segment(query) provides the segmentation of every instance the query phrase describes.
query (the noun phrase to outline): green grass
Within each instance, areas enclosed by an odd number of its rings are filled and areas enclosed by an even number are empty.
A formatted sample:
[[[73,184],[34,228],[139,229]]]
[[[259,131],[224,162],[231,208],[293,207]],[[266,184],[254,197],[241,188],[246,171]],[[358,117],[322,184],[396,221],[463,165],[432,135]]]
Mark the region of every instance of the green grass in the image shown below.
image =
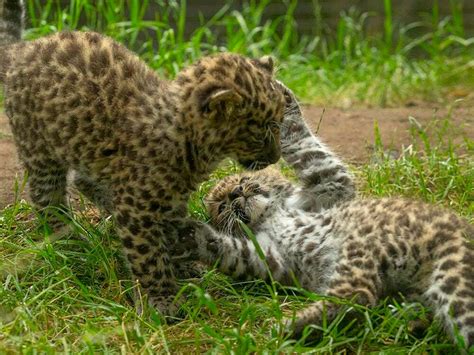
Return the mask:
[[[37,241],[44,239],[43,226],[28,204],[18,200],[0,213],[0,353],[49,353],[58,352],[81,353],[177,353],[205,351],[216,353],[358,352],[415,353],[454,353],[456,349],[435,321],[424,335],[417,336],[410,331],[410,320],[426,317],[427,310],[419,305],[388,301],[373,309],[352,305],[360,316],[360,321],[348,325],[342,322],[343,313],[331,324],[323,325],[324,335],[321,341],[309,344],[287,340],[275,330],[282,317],[322,297],[297,289],[283,288],[258,282],[237,283],[214,271],[209,271],[202,279],[183,282],[183,291],[187,296],[182,321],[167,325],[138,295],[138,305],[131,302],[137,290],[127,271],[110,221],[92,219],[88,209],[69,215],[69,224],[75,232],[72,237],[42,248],[37,248]],[[473,87],[472,40],[464,37],[461,12],[453,5],[453,16],[448,20],[438,19],[436,6],[428,22],[400,28],[394,27],[390,15],[390,2],[386,0],[386,16],[384,32],[380,37],[370,37],[362,30],[367,15],[350,11],[343,15],[334,37],[301,37],[290,31],[293,21],[291,5],[285,17],[268,22],[261,20],[267,1],[253,2],[241,13],[229,11],[225,8],[188,38],[184,36],[184,9],[172,1],[154,20],[142,20],[147,1],[71,1],[67,9],[58,9],[55,1],[29,1],[31,27],[26,37],[33,38],[66,28],[78,28],[80,23],[108,34],[134,48],[144,59],[165,76],[173,77],[180,68],[204,54],[224,50],[230,50],[254,56],[273,53],[281,63],[278,75],[308,101],[332,104],[347,100],[354,103],[390,105],[417,98],[438,100],[451,86]],[[446,119],[434,122],[432,127],[413,126],[413,144],[396,159],[389,159],[375,127],[376,151],[374,162],[354,168],[363,194],[373,196],[402,195],[450,207],[474,223],[474,142],[471,137],[454,142],[449,139],[457,128],[451,125],[449,114]],[[189,205],[190,212],[195,218],[207,219],[200,200],[216,179],[239,170],[233,163],[227,163],[195,193]],[[413,28],[421,26],[430,30],[424,35],[417,37],[411,35]],[[223,38],[217,38],[209,26],[223,30]],[[168,28],[171,21],[178,24],[175,30]],[[136,312],[141,304],[142,314]]]
[[[233,11],[226,5],[211,18],[205,20],[199,16],[202,25],[186,36],[186,1],[95,0],[72,0],[66,8],[60,8],[57,0],[28,0],[31,27],[25,36],[31,39],[60,30],[71,29],[91,29],[105,33],[122,42],[139,53],[151,66],[165,76],[172,77],[184,66],[205,54],[221,51],[230,51],[256,57],[266,54],[273,54],[279,61],[278,76],[302,98],[310,102],[347,106],[354,104],[392,105],[420,99],[442,101],[453,86],[466,87],[467,92],[474,87],[474,38],[466,37],[464,30],[461,3],[454,0],[451,4],[451,17],[444,19],[439,17],[436,0],[431,14],[417,22],[401,26],[392,22],[390,1],[385,1],[385,18],[383,34],[377,35],[368,35],[365,24],[372,14],[361,13],[352,8],[342,13],[337,29],[328,31],[315,3],[315,21],[314,35],[299,35],[294,29],[297,25],[294,15],[296,0],[286,0],[287,13],[270,21],[264,19],[263,15],[270,0],[248,2],[241,12]],[[153,2],[160,8],[152,18],[145,17],[146,9]]]
[[[376,158],[376,163],[364,166],[358,173],[362,183],[361,189],[365,194],[379,196],[401,195],[412,198],[417,198],[432,203],[439,204],[452,209],[474,221],[474,140],[458,127],[454,127],[449,118],[449,113],[447,118],[431,122],[431,127],[421,127],[418,122],[411,126],[412,144],[407,147],[397,159],[391,159],[386,155],[380,137],[377,126],[375,126]],[[461,137],[462,143],[453,143],[453,137]]]

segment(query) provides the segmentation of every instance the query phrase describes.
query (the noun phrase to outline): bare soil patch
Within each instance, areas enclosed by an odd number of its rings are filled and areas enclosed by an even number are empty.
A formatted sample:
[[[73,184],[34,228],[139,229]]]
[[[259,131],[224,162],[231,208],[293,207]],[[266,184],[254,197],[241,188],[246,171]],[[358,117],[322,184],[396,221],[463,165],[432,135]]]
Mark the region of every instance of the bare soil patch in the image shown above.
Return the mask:
[[[345,109],[304,106],[305,116],[310,127],[326,143],[344,159],[354,164],[361,164],[370,160],[373,154],[374,144],[374,125],[377,120],[383,144],[394,155],[398,154],[403,146],[407,146],[411,143],[411,139],[409,130],[411,125],[409,117],[413,117],[421,126],[429,131],[438,121],[448,118],[452,122],[451,129],[445,133],[449,135],[456,141],[461,141],[463,136],[474,138],[474,104],[466,102],[457,104],[455,108],[438,107],[433,105],[421,105],[409,107],[389,108],[355,108]],[[0,209],[14,201],[14,191],[15,179],[21,182],[23,178],[23,172],[17,156],[7,118],[0,112]]]
[[[344,109],[309,106],[305,107],[305,116],[310,127],[326,143],[346,160],[354,164],[366,163],[374,155],[375,125],[377,123],[384,147],[392,155],[397,156],[403,148],[408,146],[413,142],[410,127],[417,126],[428,132],[428,136],[435,135],[446,120],[449,120],[448,129],[443,133],[456,143],[461,143],[466,136],[474,140],[474,103],[460,102],[454,108],[431,105],[390,108],[356,108]]]

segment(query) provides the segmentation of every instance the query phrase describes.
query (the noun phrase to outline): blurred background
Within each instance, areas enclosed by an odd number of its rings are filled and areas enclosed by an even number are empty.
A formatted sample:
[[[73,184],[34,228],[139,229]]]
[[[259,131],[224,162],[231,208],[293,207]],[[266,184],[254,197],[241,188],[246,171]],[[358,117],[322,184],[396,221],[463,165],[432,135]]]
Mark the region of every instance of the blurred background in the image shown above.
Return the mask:
[[[468,34],[472,34],[474,30],[474,2],[466,0],[401,0],[388,3],[383,0],[358,0],[354,1],[340,0],[313,0],[283,1],[266,1],[254,1],[254,6],[258,4],[265,7],[262,18],[266,20],[274,19],[286,14],[290,7],[296,21],[297,30],[302,33],[317,35],[327,30],[335,30],[339,22],[341,13],[345,12],[360,13],[367,13],[368,18],[365,24],[368,32],[374,33],[383,31],[385,10],[388,4],[392,10],[393,23],[401,25],[417,23],[421,26],[432,23],[437,17],[441,18],[462,13],[464,17],[464,28]],[[245,7],[249,6],[249,1],[238,0],[228,1],[198,0],[185,2],[161,1],[144,1],[149,4],[144,14],[145,19],[152,20],[156,18],[156,13],[163,12],[163,7],[188,6],[185,14],[186,26],[186,33],[190,33],[203,24],[202,20],[210,20],[223,8],[242,12]],[[56,2],[55,7],[66,8],[71,5],[71,1],[60,0]],[[36,11],[48,5],[51,1],[37,1]],[[129,6],[132,2],[116,2],[114,6]],[[96,6],[100,8],[106,3],[97,0]],[[75,1],[73,6],[81,7],[79,2]],[[86,17],[82,23],[86,24]],[[83,3],[84,6],[92,4]]]
[[[466,92],[473,86],[474,20],[474,1],[451,0],[413,0],[395,1],[387,0],[333,1],[303,0],[269,1],[226,1],[100,0],[96,1],[86,0],[27,0],[29,25],[26,37],[30,39],[61,30],[74,29],[95,30],[113,37],[138,53],[154,68],[163,75],[172,77],[185,65],[206,54],[221,51],[232,51],[255,57],[267,54],[273,54],[279,61],[279,76],[306,101],[342,106],[358,103],[382,106],[398,104],[415,99],[440,100],[446,96],[441,87],[463,85]]]

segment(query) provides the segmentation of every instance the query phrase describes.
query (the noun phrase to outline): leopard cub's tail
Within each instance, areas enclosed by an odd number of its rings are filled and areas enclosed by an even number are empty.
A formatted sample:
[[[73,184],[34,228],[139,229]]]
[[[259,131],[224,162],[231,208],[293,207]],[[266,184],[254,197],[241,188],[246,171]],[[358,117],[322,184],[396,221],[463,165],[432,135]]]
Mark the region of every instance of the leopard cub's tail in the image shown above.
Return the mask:
[[[429,288],[425,294],[433,307],[437,316],[442,320],[446,328],[454,337],[458,335],[462,336],[467,347],[474,347],[474,227],[452,215],[450,220],[438,224],[445,227],[434,231],[432,240],[426,244],[432,248],[431,258],[434,268]]]
[[[11,60],[7,45],[17,42],[21,40],[22,33],[24,26],[24,0],[0,0],[0,82],[3,82],[5,78],[5,74],[10,64]]]
[[[24,0],[0,0],[0,46],[9,44],[20,41],[22,33],[24,26]]]

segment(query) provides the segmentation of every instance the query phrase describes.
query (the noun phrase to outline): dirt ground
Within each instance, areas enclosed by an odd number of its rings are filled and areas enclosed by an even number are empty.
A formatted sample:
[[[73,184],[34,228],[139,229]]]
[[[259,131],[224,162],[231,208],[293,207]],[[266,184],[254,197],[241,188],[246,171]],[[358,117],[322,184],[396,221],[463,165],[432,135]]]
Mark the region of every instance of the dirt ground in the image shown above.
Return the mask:
[[[459,132],[463,131],[466,136],[474,138],[474,104],[460,102],[451,110],[445,107],[432,105],[420,105],[408,107],[392,108],[354,108],[348,109],[326,108],[311,106],[305,106],[305,117],[311,129],[316,132],[319,125],[318,136],[346,160],[354,164],[359,164],[369,161],[373,153],[374,141],[374,122],[377,120],[383,144],[391,154],[396,156],[400,151],[402,147],[410,144],[409,126],[412,116],[422,127],[429,128],[436,120],[445,119],[450,111],[450,119],[456,129],[447,133],[452,135],[454,139],[462,139]],[[0,112],[0,209],[13,202],[15,178],[22,182],[23,175],[20,163],[18,161],[13,140],[6,117]]]

